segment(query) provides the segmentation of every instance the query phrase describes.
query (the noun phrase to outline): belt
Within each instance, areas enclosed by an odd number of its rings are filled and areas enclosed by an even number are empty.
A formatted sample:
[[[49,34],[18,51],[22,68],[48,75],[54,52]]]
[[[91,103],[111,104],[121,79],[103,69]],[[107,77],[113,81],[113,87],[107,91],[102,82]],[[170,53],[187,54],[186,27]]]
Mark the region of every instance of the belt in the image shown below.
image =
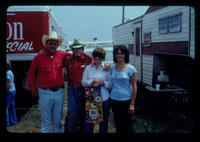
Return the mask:
[[[54,92],[58,91],[58,89],[60,89],[61,87],[56,87],[56,88],[42,88],[42,89],[48,90],[48,89]],[[41,88],[41,87],[40,87]]]

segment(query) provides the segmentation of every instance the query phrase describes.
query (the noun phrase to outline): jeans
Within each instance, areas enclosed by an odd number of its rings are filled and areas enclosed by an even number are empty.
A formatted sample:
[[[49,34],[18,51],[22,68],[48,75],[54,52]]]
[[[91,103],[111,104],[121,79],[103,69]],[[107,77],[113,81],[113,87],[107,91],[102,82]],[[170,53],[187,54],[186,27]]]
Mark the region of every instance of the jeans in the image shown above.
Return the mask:
[[[15,106],[15,97],[16,91],[12,91],[14,92],[10,92],[7,94],[6,101],[6,120],[7,126],[13,125],[17,124],[18,121],[17,118]]]
[[[51,120],[53,120],[53,132],[56,133],[62,133],[62,126],[61,122],[62,118],[63,108],[64,101],[63,94],[63,89],[61,88],[57,91],[54,92],[48,89],[46,90],[47,89],[38,88],[39,96],[39,103],[41,115],[41,132],[44,133],[49,133],[50,131]]]
[[[126,101],[120,101],[112,100],[111,98],[110,104],[111,102],[111,107],[114,115],[114,119],[116,127],[117,134],[118,133],[133,133],[134,131],[132,125],[132,114],[129,114],[128,111],[129,106],[131,101],[130,100]]]
[[[109,110],[109,99],[103,102],[103,119],[104,121],[100,123],[100,128],[99,133],[107,133],[108,131],[108,124]],[[85,119],[85,126],[84,133],[93,133],[94,125],[94,124],[87,123],[86,120],[86,116]]]
[[[67,133],[83,133],[84,129],[84,113],[85,107],[84,102],[85,104],[84,93],[84,89],[85,88],[70,84],[68,86],[68,110],[67,115],[65,119],[65,126],[64,124],[65,129],[64,132]]]

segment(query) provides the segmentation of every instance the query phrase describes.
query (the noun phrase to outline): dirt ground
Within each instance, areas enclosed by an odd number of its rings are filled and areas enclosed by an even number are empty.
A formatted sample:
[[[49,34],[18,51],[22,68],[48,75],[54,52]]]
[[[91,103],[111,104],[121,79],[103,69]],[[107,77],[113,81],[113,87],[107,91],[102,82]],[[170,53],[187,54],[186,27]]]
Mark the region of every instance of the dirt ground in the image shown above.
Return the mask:
[[[8,132],[15,133],[40,133],[41,124],[40,113],[39,107],[38,105],[34,105],[32,108],[26,109],[17,109],[18,114],[16,115],[20,116],[19,121],[20,122],[16,125],[11,126],[7,127]],[[110,112],[109,122],[108,126],[109,125],[108,133],[116,133],[114,123],[113,116],[112,112]],[[63,127],[63,131],[64,133],[64,128],[65,118],[67,114],[67,109],[65,106],[63,109],[63,117],[61,122]],[[94,133],[98,133],[99,129],[99,125],[97,123],[94,128]],[[52,129],[52,124],[51,127],[51,132],[53,132]],[[20,113],[22,114],[19,114]]]
[[[184,111],[189,109],[188,107],[188,103],[177,104],[170,107],[165,107],[161,109],[162,106],[153,105],[146,96],[146,92],[144,92],[138,91],[138,95],[136,101],[136,109],[132,119],[135,133],[190,133],[193,131],[194,125],[194,121],[191,115],[190,111]],[[39,106],[37,105],[32,105],[32,107],[28,108],[16,108],[17,114],[19,121],[17,125],[15,125],[7,127],[8,132],[13,133],[40,133],[41,122],[40,117],[40,113]],[[113,116],[111,108],[110,111],[108,129],[108,133],[116,133],[116,131]],[[66,90],[67,84],[65,87],[64,94],[64,98],[63,117],[61,122],[63,127],[64,126],[65,116],[66,118],[67,112],[67,95]],[[94,129],[94,133],[98,133],[99,129],[99,125],[95,125]],[[166,104],[161,104],[164,105]]]

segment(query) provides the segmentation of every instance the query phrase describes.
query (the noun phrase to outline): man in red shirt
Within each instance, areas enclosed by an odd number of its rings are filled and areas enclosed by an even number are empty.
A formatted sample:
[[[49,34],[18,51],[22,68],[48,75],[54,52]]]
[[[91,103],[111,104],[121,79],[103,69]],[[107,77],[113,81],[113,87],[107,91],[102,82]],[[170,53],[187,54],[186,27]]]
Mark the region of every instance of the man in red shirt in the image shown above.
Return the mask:
[[[62,44],[62,39],[59,39],[56,32],[51,32],[50,36],[44,35],[42,39],[43,44],[46,46],[45,51],[44,49],[44,54],[39,54],[35,56],[30,66],[28,73],[28,85],[34,98],[37,98],[39,93],[39,103],[41,115],[41,132],[44,133],[49,133],[50,131],[50,126],[52,117],[53,119],[53,131],[57,133],[63,132],[62,131],[62,127],[61,123],[63,108],[63,102],[64,104],[63,95],[63,88],[64,84],[63,71],[63,61],[65,57],[71,56],[71,53],[70,53],[63,51],[56,50],[58,46]],[[36,73],[37,73],[38,79],[37,81],[36,77]],[[36,87],[36,83],[37,85],[37,90]]]
[[[80,39],[74,39],[74,41],[72,45],[70,45],[71,48],[73,52],[73,54],[71,57],[67,56],[64,61],[64,67],[65,65],[67,71],[68,89],[68,111],[67,115],[65,119],[64,132],[67,133],[78,133],[76,132],[83,133],[84,131],[84,108],[85,110],[84,103],[84,88],[81,83],[82,78],[84,70],[86,66],[92,64],[93,60],[91,56],[87,54],[83,53],[84,49],[84,45]]]

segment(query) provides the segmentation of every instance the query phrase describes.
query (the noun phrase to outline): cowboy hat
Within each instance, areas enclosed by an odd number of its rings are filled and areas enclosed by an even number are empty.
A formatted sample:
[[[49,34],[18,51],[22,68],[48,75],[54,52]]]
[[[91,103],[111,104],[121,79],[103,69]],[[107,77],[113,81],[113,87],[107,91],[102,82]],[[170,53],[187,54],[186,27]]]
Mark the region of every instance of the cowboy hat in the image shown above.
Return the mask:
[[[43,35],[42,40],[43,45],[46,46],[46,42],[49,40],[54,40],[58,41],[58,45],[59,47],[62,43],[63,39],[59,38],[58,37],[57,32],[53,31],[54,32],[51,32],[49,36],[47,35]]]
[[[80,39],[74,39],[73,44],[70,45],[71,48],[80,48],[85,46],[85,43],[84,45]]]

